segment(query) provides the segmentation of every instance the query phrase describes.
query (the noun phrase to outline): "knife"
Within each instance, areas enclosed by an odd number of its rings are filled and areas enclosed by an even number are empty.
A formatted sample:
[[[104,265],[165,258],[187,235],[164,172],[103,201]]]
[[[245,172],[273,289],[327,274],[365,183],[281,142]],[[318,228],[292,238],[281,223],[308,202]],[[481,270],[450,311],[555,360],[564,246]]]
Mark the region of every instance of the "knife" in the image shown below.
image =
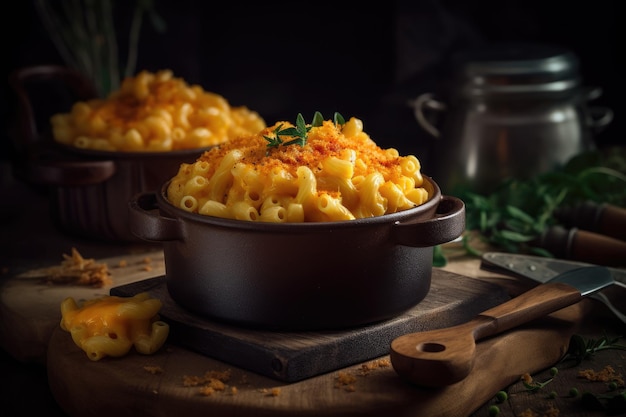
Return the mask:
[[[487,252],[482,255],[481,262],[481,269],[524,277],[528,278],[540,283],[544,283],[561,273],[586,266],[592,266],[592,264],[582,262],[550,258],[528,255],[505,253],[506,252]],[[622,322],[626,323],[626,314],[616,307],[608,296],[601,292],[591,295],[591,297],[605,304]],[[615,285],[626,289],[626,270],[622,269],[607,267],[615,281]]]
[[[466,323],[446,328],[408,334],[398,337],[391,342],[390,357],[393,368],[403,379],[422,387],[443,387],[460,381],[470,374],[473,367],[477,341],[500,333],[579,302],[583,297],[596,292],[614,283],[611,273],[605,266],[587,266],[569,270],[500,305],[487,310]]]

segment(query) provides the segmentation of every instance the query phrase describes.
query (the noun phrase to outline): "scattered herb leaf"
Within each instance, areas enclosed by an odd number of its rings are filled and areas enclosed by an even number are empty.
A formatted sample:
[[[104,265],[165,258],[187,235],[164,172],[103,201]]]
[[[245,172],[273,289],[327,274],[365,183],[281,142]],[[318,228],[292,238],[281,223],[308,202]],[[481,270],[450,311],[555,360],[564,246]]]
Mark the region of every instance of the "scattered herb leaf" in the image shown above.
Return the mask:
[[[523,378],[522,382],[525,388],[529,391],[537,391],[541,389],[545,386],[552,382],[554,378],[550,378],[543,382],[540,382],[532,380],[528,381],[524,379]]]

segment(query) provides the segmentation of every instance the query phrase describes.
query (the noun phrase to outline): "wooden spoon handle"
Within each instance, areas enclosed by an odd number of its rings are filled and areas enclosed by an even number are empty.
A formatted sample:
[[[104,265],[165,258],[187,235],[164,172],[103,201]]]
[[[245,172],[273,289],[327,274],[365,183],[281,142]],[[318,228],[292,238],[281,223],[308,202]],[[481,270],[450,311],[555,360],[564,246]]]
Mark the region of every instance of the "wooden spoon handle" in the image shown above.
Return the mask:
[[[553,312],[578,302],[583,298],[579,290],[567,284],[556,282],[540,285],[504,303],[483,312],[480,316],[491,318],[488,322],[476,327],[473,334],[476,341],[486,337],[495,335],[535,319],[543,317]]]
[[[427,387],[437,387],[450,385],[465,378],[472,370],[476,345],[476,341],[502,332],[541,317],[582,300],[582,294],[575,288],[566,284],[555,282],[540,285],[509,301],[486,311],[466,323],[453,327],[409,334],[401,336],[392,341],[390,355],[393,367],[399,375],[410,382]]]

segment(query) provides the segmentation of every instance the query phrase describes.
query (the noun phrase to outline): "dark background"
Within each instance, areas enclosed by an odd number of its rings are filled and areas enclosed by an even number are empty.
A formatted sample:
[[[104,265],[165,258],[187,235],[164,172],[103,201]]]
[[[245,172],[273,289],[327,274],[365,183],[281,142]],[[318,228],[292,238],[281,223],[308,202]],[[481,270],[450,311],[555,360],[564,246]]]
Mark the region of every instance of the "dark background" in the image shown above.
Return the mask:
[[[464,49],[501,41],[522,41],[554,44],[571,49],[580,59],[583,85],[602,87],[603,94],[594,103],[610,107],[615,113],[614,122],[595,139],[600,146],[624,143],[624,85],[623,44],[618,33],[622,13],[616,0],[598,0],[591,2],[520,0],[439,1],[435,0],[354,2],[305,1],[297,2],[220,2],[185,0],[155,0],[155,9],[168,25],[166,31],[158,34],[146,20],[142,26],[137,68],[153,71],[168,68],[188,82],[223,95],[233,105],[244,105],[259,112],[270,125],[278,120],[293,120],[300,111],[308,120],[317,109],[329,118],[336,110],[346,117],[356,116],[364,120],[365,130],[383,147],[394,146],[404,153],[416,153],[424,164],[432,139],[418,125],[407,102],[425,92],[440,92],[450,70],[447,61],[452,54]],[[6,37],[7,73],[18,67],[63,62],[36,12],[32,0],[15,3],[11,13],[5,13],[5,25],[18,22]],[[120,54],[124,54],[131,13],[135,2],[113,2]],[[2,155],[11,158],[13,150],[7,134],[14,118],[15,104],[11,89],[3,84],[6,99],[1,110],[5,128],[2,140]]]
[[[438,93],[444,89],[449,68],[446,63],[450,56],[467,48],[503,41],[525,41],[554,44],[570,48],[581,61],[581,75],[585,85],[602,87],[603,93],[595,103],[612,108],[616,116],[611,125],[596,138],[598,146],[625,145],[624,124],[624,43],[620,40],[624,17],[617,0],[573,1],[553,0],[437,0],[355,2],[303,1],[281,2],[220,2],[195,0],[155,0],[156,10],[168,24],[165,33],[158,33],[146,22],[142,28],[137,68],[150,70],[171,69],[176,76],[223,95],[233,105],[245,105],[258,112],[270,123],[279,120],[294,120],[299,111],[309,120],[317,109],[329,118],[335,110],[347,117],[356,116],[364,121],[365,129],[380,146],[397,148],[403,153],[416,153],[427,172],[428,152],[433,139],[419,127],[407,102],[425,92]],[[3,241],[2,265],[7,265],[12,253],[32,253],[40,261],[46,257],[57,260],[61,248],[48,248],[49,254],[37,240],[40,233],[53,233],[41,206],[24,210],[23,205],[32,199],[6,198],[5,188],[17,195],[8,165],[15,157],[13,128],[16,112],[15,97],[7,82],[2,82],[0,157],[0,196],[0,237]],[[32,0],[20,0],[3,9],[3,70],[5,79],[18,67],[64,63],[35,11]],[[10,399],[8,414],[19,415],[62,416],[47,387],[45,371],[39,366],[18,364],[0,350],[0,366],[3,370],[0,399]],[[134,1],[114,1],[120,48],[124,45]],[[16,243],[7,232],[12,222],[33,212],[42,215],[32,217],[31,230],[20,231],[23,239]],[[42,107],[60,104],[55,98],[43,96]],[[120,251],[114,246],[103,249]]]

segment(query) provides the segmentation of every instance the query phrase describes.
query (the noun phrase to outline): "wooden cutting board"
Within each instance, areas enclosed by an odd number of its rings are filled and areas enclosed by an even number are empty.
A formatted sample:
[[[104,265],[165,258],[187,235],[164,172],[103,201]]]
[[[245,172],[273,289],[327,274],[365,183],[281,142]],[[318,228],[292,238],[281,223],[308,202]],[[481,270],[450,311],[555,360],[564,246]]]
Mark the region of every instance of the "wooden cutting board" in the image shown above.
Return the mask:
[[[47,362],[48,378],[55,399],[70,416],[129,416],[142,415],[165,416],[179,414],[187,416],[281,415],[330,415],[465,416],[490,400],[497,391],[518,380],[521,373],[532,373],[549,367],[561,356],[580,317],[582,304],[565,309],[531,325],[478,343],[475,369],[465,380],[441,390],[423,390],[401,381],[391,366],[375,366],[378,359],[388,359],[388,355],[294,382],[281,381],[200,353],[168,340],[166,346],[154,355],[142,356],[133,351],[125,357],[92,362],[73,342],[69,334],[59,328],[61,302],[67,295],[83,301],[109,292],[112,287],[100,289],[43,286],[27,275],[4,279],[0,296],[0,313],[3,345],[13,347],[9,352],[28,359]],[[128,262],[126,267],[112,269],[113,288],[164,274],[164,269],[159,252],[151,255],[127,256],[102,260],[111,266],[119,265],[120,259]],[[454,283],[472,287],[485,280],[509,287],[517,281],[500,275],[479,271],[479,261],[451,263],[446,270],[473,277],[461,279]],[[201,394],[198,387],[188,387],[183,384],[184,376],[202,376],[205,372],[232,370],[226,390],[207,395]],[[435,268],[432,295],[437,293],[437,277],[440,269]]]
[[[138,254],[131,254],[95,260],[107,265],[111,274],[112,284],[101,288],[95,288],[67,285],[48,285],[41,282],[42,269],[34,269],[13,277],[4,277],[0,283],[0,344],[7,352],[20,361],[44,363],[48,341],[52,332],[61,323],[60,304],[67,297],[72,297],[78,302],[110,294],[111,289],[131,284],[147,285],[144,280],[161,276],[166,272],[162,250]],[[443,326],[469,319],[473,315],[506,299],[507,295],[500,287],[473,280],[465,276],[455,275],[451,280],[446,271],[434,267],[431,291],[411,314],[416,318],[409,324],[406,320],[396,323],[387,333],[387,338],[380,342],[370,342],[369,346],[378,343],[375,347],[360,352],[353,359],[348,354],[338,366],[347,365],[349,361],[365,360],[373,354],[382,353],[382,343],[399,331],[408,331],[426,326]],[[275,377],[292,380],[308,376],[306,367],[298,371],[291,365]],[[166,302],[166,308],[173,321],[199,321],[191,316],[181,317],[174,303]],[[359,332],[360,340],[382,334],[378,333]],[[360,348],[352,342],[351,355]],[[162,292],[158,295],[168,301],[170,296]],[[319,356],[318,361],[322,363],[326,359]],[[229,330],[226,326],[216,332]],[[126,291],[135,291],[131,285]],[[215,353],[211,347],[206,353]],[[350,333],[342,339],[351,338]],[[230,354],[226,351],[220,358]]]
[[[164,274],[165,270],[163,251],[155,251],[138,254],[131,254],[95,260],[99,263],[105,263],[111,274],[112,284],[99,288],[70,285],[49,285],[41,283],[44,268],[33,269],[12,277],[4,277],[0,282],[0,345],[12,356],[23,362],[45,362],[48,341],[54,329],[58,327],[61,319],[60,304],[67,297],[72,297],[78,302],[107,295],[112,287],[142,280]]]
[[[510,299],[502,287],[435,268],[432,274],[431,287],[425,299],[409,310],[395,318],[371,325],[343,330],[298,332],[286,332],[266,331],[228,325],[197,316],[178,306],[169,296],[163,276],[112,288],[110,294],[120,296],[132,296],[141,292],[146,292],[164,303],[159,313],[162,319],[170,324],[171,330],[170,340],[176,344],[245,369],[283,381],[294,382],[387,354],[392,340],[402,334],[450,326],[464,322],[485,310]]]
[[[443,389],[420,389],[401,380],[391,366],[383,366],[387,356],[292,383],[278,381],[169,343],[155,355],[143,356],[133,352],[120,359],[105,358],[93,363],[73,342],[68,333],[56,328],[53,333],[48,350],[48,378],[54,398],[70,416],[90,417],[134,417],[138,415],[162,416],[181,415],[186,417],[227,416],[358,416],[465,417],[492,399],[498,391],[519,380],[521,375],[527,372],[531,374],[547,368],[557,362],[567,348],[569,340],[583,312],[582,303],[564,309],[532,324],[477,343],[476,361],[472,372],[466,379]],[[185,377],[201,377],[210,372],[231,372],[225,388],[208,393],[197,386],[184,386]]]

